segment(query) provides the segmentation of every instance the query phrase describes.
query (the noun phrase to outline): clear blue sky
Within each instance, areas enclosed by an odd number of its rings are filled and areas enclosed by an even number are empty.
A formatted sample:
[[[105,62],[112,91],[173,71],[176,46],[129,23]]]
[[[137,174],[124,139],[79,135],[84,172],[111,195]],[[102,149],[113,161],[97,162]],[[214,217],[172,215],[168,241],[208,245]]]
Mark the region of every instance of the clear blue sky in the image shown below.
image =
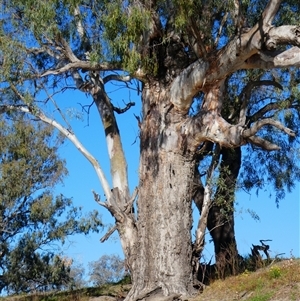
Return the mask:
[[[287,256],[300,256],[299,250],[300,206],[299,208],[300,199],[299,182],[293,192],[286,195],[286,199],[281,201],[279,210],[276,206],[274,198],[269,198],[271,190],[261,191],[257,197],[255,192],[248,194],[244,192],[237,192],[237,203],[235,220],[236,230],[236,237],[239,251],[241,255],[249,254],[252,244],[259,244],[259,239],[273,239],[270,243],[271,257],[283,252]],[[95,202],[91,191],[94,190],[104,198],[103,193],[95,172],[90,164],[70,142],[66,141],[60,151],[62,157],[66,159],[69,175],[65,180],[63,185],[56,187],[57,192],[73,198],[74,203],[79,206],[83,206],[83,210],[87,212],[94,209],[100,210],[105,224],[113,224],[113,219],[109,213]],[[137,121],[133,114],[140,115],[140,98],[132,91],[121,89],[110,95],[116,106],[125,107],[124,102],[133,101],[137,104],[124,114],[117,116],[125,150],[128,162],[128,166],[130,187],[132,192],[138,181],[139,143]],[[105,254],[118,254],[122,256],[122,250],[116,233],[102,245],[99,240],[106,232],[86,236],[80,235],[72,236],[63,247],[63,251],[77,262],[82,263],[87,267],[88,262],[95,261]],[[72,126],[78,137],[88,150],[98,159],[106,174],[109,178],[109,164],[103,130],[96,108],[93,107],[90,114],[88,126],[87,116],[83,114],[84,120],[80,121],[73,117]],[[72,112],[75,106],[80,114],[82,108],[76,103],[87,104],[92,100],[81,93],[63,93],[60,99],[60,106]],[[208,234],[206,242],[205,256],[208,262],[213,255],[213,243],[209,243],[210,238]],[[259,217],[259,221],[253,219],[247,210],[253,210]],[[194,207],[194,219],[199,217]]]

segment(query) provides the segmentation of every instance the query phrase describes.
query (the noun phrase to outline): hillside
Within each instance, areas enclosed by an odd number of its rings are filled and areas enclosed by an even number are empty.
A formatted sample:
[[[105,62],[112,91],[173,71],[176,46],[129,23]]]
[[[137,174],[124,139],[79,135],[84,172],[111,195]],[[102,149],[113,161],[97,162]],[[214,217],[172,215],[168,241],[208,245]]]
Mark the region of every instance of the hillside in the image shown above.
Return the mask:
[[[300,301],[300,260],[288,259],[261,269],[255,272],[245,272],[242,274],[234,277],[230,277],[223,281],[221,280],[217,280],[209,286],[205,288],[202,294],[193,299],[193,301],[230,301],[234,300],[253,301]]]
[[[210,285],[205,287],[203,291],[193,298],[187,301],[231,301],[235,300],[252,301],[300,301],[300,259],[288,259],[277,263],[272,264],[255,272],[245,272],[240,275],[228,278],[224,280],[216,280]],[[0,298],[1,301],[69,301],[73,300],[80,301],[119,301],[123,300],[127,292],[130,288],[130,284],[124,284],[107,285],[97,288],[87,288],[71,292],[63,292],[48,294],[31,295]],[[176,300],[181,300],[167,298],[163,301]]]

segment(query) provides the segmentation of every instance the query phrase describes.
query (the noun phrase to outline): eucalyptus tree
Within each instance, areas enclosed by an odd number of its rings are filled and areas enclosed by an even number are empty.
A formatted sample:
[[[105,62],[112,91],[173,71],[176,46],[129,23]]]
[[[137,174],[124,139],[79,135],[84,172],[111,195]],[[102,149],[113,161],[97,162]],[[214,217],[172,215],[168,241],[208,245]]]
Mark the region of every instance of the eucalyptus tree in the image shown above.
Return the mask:
[[[0,258],[0,292],[13,293],[45,290],[66,287],[72,282],[70,268],[65,262],[58,248],[54,245],[64,242],[68,236],[78,233],[88,234],[91,230],[98,231],[101,224],[97,211],[86,217],[82,217],[81,209],[72,206],[72,200],[61,195],[55,196],[53,192],[53,187],[62,181],[67,172],[65,167],[65,163],[58,155],[58,148],[62,142],[62,137],[56,137],[52,127],[41,124],[37,124],[25,117],[23,113],[14,113],[7,116],[1,114],[0,127]]]
[[[241,149],[250,148],[247,156],[255,155],[262,162],[261,149],[282,160],[296,140],[298,115],[297,82],[299,75],[296,70],[300,63],[299,1],[192,1],[145,1],[139,0],[129,1],[55,0],[49,1],[13,0],[3,1],[1,23],[1,71],[2,111],[17,110],[29,113],[58,129],[73,142],[94,167],[106,197],[105,201],[94,191],[95,200],[114,216],[116,224],[107,236],[115,229],[118,231],[133,285],[126,300],[139,300],[152,295],[162,294],[166,296],[189,295],[193,293],[205,229],[208,224],[218,249],[223,249],[222,240],[234,245],[232,211],[234,191],[242,160]],[[111,186],[98,161],[80,142],[70,127],[54,96],[68,89],[75,89],[90,96],[100,116],[105,133],[111,168]],[[128,183],[127,164],[115,113],[125,112],[134,104],[130,102],[123,109],[115,107],[107,94],[107,83],[120,80],[130,88],[130,82],[137,81],[142,104],[141,115],[136,117],[139,130],[140,154],[139,181],[137,189],[130,193]],[[250,177],[241,175],[248,188],[261,184],[255,177],[262,168],[248,159],[243,167]],[[191,238],[192,216],[192,199],[197,201],[201,214],[195,241]],[[275,180],[279,192],[293,185],[292,170]],[[45,103],[51,102],[62,115],[63,124],[47,114]],[[293,157],[267,168],[271,179],[282,163],[284,167],[292,162]],[[231,233],[229,238],[218,235],[213,234],[216,229]],[[136,201],[137,213],[133,210]],[[215,175],[220,178],[215,183]]]

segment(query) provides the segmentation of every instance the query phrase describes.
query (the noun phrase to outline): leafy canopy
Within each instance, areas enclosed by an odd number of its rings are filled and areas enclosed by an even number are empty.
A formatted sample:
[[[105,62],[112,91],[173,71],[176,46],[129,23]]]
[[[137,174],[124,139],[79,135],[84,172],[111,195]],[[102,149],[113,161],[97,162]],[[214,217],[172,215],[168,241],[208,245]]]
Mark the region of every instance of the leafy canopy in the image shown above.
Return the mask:
[[[65,162],[58,157],[58,148],[63,141],[61,137],[55,135],[51,127],[34,123],[22,114],[11,114],[7,116],[3,115],[0,121],[0,251],[0,291],[13,292],[50,289],[71,283],[70,270],[61,257],[58,256],[55,245],[64,242],[67,236],[77,233],[87,234],[91,231],[98,231],[101,223],[97,212],[90,213],[87,217],[82,217],[81,208],[74,207],[71,200],[62,195],[54,196],[53,191],[54,186],[62,181],[67,172],[65,166]]]

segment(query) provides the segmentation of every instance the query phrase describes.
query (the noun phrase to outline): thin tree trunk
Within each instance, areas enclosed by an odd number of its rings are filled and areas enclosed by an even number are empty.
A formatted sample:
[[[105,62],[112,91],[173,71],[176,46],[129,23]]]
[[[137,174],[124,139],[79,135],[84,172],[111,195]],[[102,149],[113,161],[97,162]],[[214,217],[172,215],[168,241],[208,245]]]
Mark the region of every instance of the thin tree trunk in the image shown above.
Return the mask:
[[[207,225],[213,240],[217,266],[221,277],[224,277],[225,271],[231,274],[235,274],[237,271],[238,259],[238,254],[234,228],[234,205],[236,182],[241,164],[241,149],[240,148],[222,148],[221,152],[222,156],[219,179],[219,185],[214,197],[214,201],[213,201],[208,214]],[[194,183],[196,184],[193,194],[193,199],[201,215],[203,204],[204,188],[200,179],[200,175],[198,170],[196,167]]]
[[[222,157],[220,174],[219,179],[219,186],[215,195],[215,200],[209,212],[207,226],[214,242],[216,261],[217,266],[220,270],[220,276],[224,277],[225,273],[236,274],[237,270],[238,258],[237,244],[236,243],[234,228],[234,204],[236,185],[236,179],[237,179],[241,164],[241,147],[233,149],[224,148],[222,151]]]

